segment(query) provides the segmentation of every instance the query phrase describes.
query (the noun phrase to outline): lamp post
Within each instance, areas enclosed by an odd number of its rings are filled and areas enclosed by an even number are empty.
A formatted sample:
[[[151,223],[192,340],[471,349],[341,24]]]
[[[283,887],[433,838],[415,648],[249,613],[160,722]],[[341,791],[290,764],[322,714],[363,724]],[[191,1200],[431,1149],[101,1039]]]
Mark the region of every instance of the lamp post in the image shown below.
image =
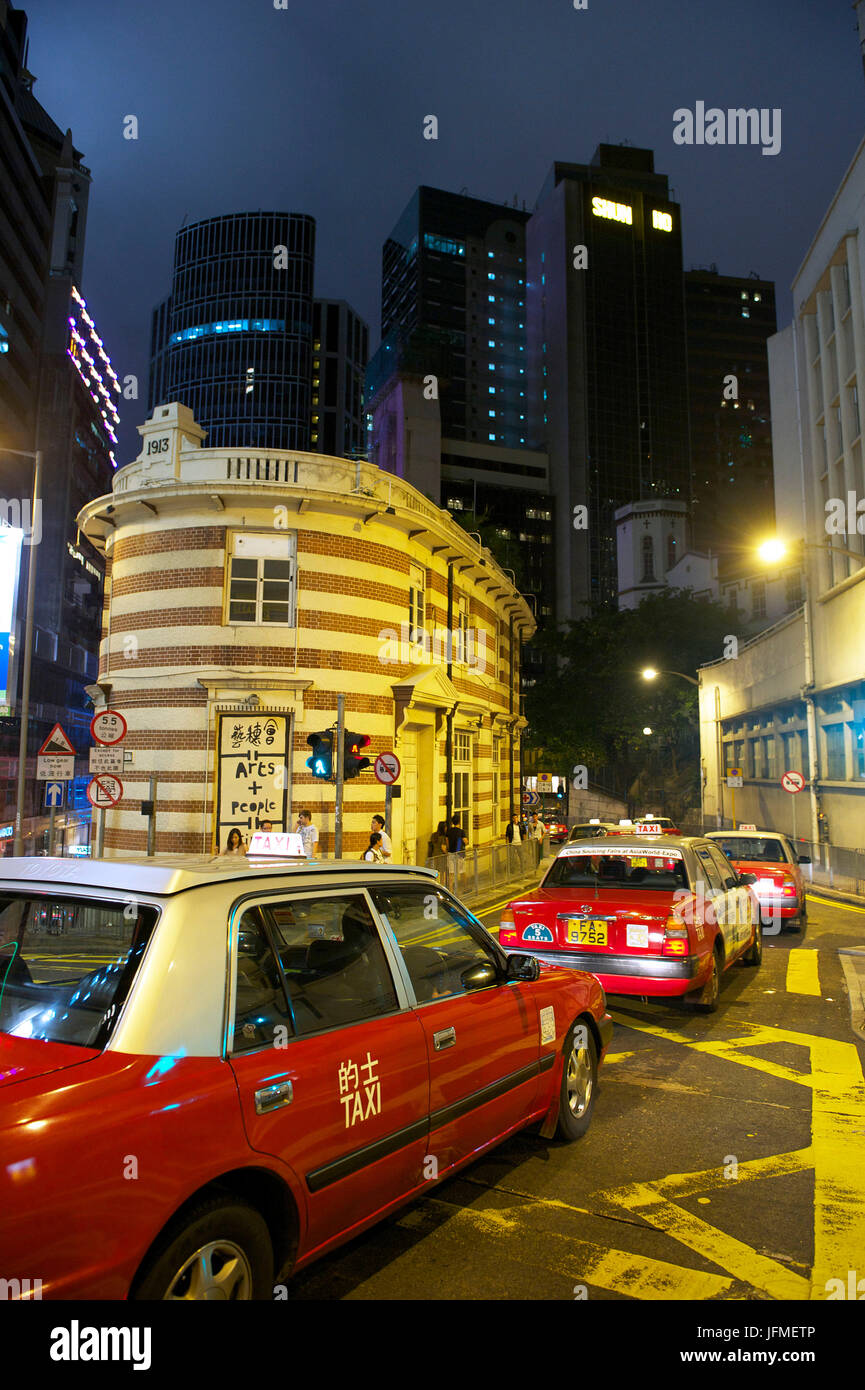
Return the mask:
[[[15,826],[13,852],[15,856],[23,854],[23,812],[26,782],[27,732],[28,728],[33,638],[33,620],[35,593],[36,547],[31,543],[29,550],[25,619],[24,654],[22,672],[22,682]],[[1,452],[30,458],[34,461],[33,484],[33,504],[31,514],[31,529],[37,517],[40,505],[40,489],[42,462],[42,450],[26,451],[3,448]]]
[[[672,670],[661,670],[651,667],[644,667],[641,673],[643,679],[647,681],[654,680],[658,675],[671,674],[681,677],[693,685],[699,687],[699,681],[687,674]]]

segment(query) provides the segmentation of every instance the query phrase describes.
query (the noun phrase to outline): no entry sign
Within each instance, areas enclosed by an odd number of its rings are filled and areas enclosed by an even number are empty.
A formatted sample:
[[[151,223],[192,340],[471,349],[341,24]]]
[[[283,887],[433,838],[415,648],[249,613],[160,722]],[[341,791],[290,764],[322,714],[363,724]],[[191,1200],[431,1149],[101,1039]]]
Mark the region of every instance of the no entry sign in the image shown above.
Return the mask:
[[[805,780],[803,776],[799,771],[793,770],[788,770],[782,775],[781,784],[783,789],[789,793],[794,794],[802,791],[805,785]]]
[[[400,775],[401,767],[400,761],[393,752],[389,751],[377,756],[374,763],[374,774],[379,782],[388,786],[394,784]]]

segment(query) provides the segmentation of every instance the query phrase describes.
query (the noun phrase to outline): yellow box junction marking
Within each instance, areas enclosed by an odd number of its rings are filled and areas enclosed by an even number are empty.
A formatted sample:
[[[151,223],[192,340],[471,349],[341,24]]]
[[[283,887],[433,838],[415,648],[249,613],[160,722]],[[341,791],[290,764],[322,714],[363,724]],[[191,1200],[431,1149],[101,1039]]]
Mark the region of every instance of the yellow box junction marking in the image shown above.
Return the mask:
[[[855,1044],[757,1024],[737,1023],[745,1035],[722,1041],[702,1041],[627,1017],[616,1020],[622,1025],[806,1087],[812,1093],[811,1144],[807,1148],[738,1164],[738,1181],[777,1176],[813,1168],[815,1185],[814,1212],[814,1260],[809,1281],[676,1205],[672,1198],[723,1187],[723,1167],[689,1174],[671,1175],[652,1182],[631,1184],[595,1194],[641,1217],[772,1298],[826,1300],[826,1282],[861,1266],[865,1225],[865,1083]],[[810,1073],[796,1073],[792,1068],[747,1055],[745,1049],[774,1043],[785,1043],[809,1049]]]
[[[788,992],[820,997],[821,993],[818,971],[818,950],[800,949],[789,950],[786,978],[786,988]]]

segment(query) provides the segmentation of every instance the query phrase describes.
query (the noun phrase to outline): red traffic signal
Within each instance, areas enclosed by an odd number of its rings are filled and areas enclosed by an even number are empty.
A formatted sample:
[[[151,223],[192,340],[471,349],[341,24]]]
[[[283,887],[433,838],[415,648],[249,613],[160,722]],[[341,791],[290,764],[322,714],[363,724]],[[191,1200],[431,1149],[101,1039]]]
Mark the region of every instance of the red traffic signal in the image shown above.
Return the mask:
[[[363,755],[362,750],[369,747],[371,741],[368,735],[344,731],[343,758],[343,776],[345,780],[355,777],[371,765],[370,759]]]

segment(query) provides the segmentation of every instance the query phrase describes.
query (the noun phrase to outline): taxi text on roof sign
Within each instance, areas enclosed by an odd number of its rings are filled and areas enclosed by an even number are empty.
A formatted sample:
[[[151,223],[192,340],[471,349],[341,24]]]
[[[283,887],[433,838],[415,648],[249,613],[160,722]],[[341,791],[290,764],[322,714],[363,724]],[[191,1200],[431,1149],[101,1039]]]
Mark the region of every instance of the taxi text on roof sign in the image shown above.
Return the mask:
[[[301,835],[293,832],[263,832],[259,831],[252,834],[247,851],[247,857],[306,858]]]

